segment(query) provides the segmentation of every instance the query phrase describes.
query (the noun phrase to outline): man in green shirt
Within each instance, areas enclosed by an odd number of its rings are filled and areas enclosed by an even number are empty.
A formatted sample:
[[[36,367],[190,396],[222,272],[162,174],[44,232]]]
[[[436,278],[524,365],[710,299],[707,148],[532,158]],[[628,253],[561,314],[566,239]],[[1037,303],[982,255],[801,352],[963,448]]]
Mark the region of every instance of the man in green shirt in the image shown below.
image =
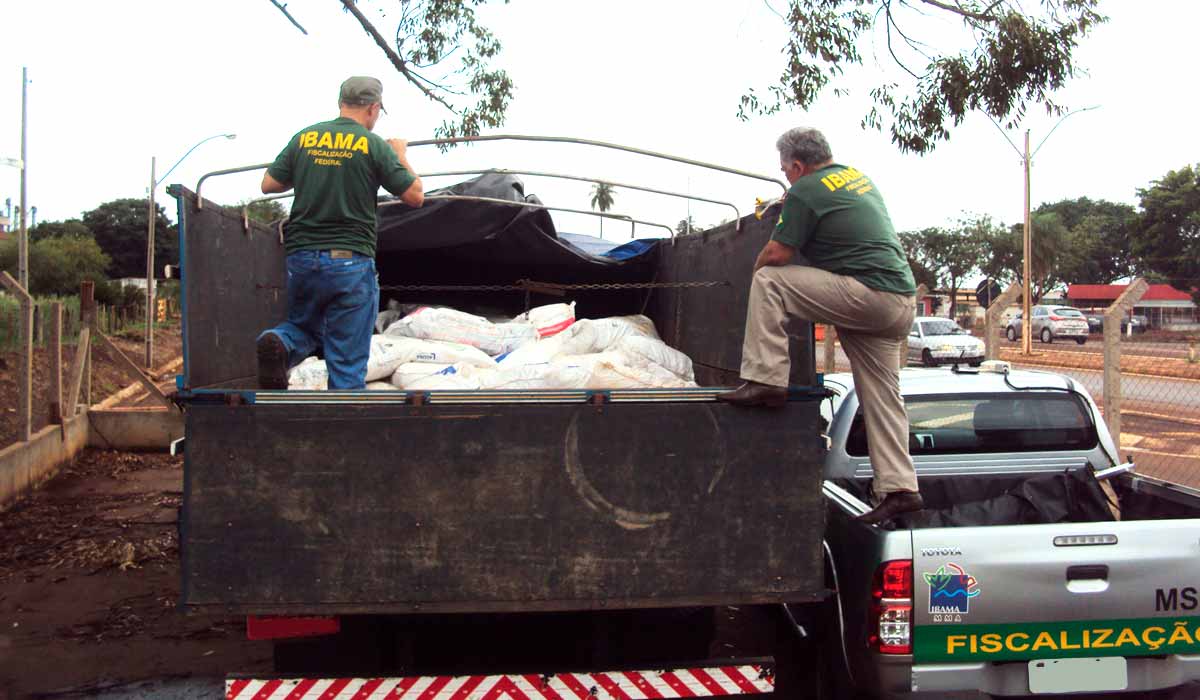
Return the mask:
[[[377,192],[381,186],[412,207],[420,207],[424,202],[423,185],[406,159],[406,141],[398,139],[385,140],[372,132],[383,110],[381,82],[373,77],[350,77],[340,87],[338,119],[313,124],[294,135],[264,175],[261,188],[264,194],[281,193],[295,187],[295,198],[285,230],[285,248],[287,255],[287,320],[261,334],[257,340],[258,380],[261,389],[287,389],[287,371],[322,346],[328,370],[328,389],[364,389],[371,337],[378,308],[378,283],[375,269]]]
[[[738,405],[779,407],[786,401],[789,370],[787,322],[794,318],[833,325],[851,364],[855,388],[864,414],[878,506],[859,518],[873,524],[922,507],[915,471],[908,449],[909,423],[899,389],[899,349],[913,322],[915,282],[879,191],[867,176],[855,168],[834,163],[826,138],[814,128],[797,128],[784,133],[777,142],[781,167],[790,184],[774,234],[756,260],[748,308],[741,369],[742,386],[717,398]]]

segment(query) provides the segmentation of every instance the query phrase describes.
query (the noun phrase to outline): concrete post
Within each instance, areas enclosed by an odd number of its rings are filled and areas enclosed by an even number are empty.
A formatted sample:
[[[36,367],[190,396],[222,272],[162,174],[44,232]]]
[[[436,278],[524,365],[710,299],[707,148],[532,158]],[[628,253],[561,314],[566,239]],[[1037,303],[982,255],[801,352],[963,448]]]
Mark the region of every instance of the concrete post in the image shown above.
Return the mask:
[[[10,291],[20,301],[20,366],[17,370],[18,398],[17,407],[18,421],[18,441],[27,442],[32,438],[32,371],[33,349],[33,300],[24,287],[20,284],[5,271],[0,271],[0,283]]]
[[[836,334],[836,328],[831,324],[825,324],[825,331],[823,343],[824,355],[824,373],[831,374],[836,371],[836,350],[835,346]]]
[[[1121,357],[1120,340],[1120,326],[1123,315],[1128,312],[1147,291],[1149,284],[1142,278],[1135,279],[1104,313],[1104,332],[1103,413],[1110,433],[1119,453],[1121,429],[1121,380],[1120,361]]]
[[[48,346],[50,371],[50,383],[48,409],[48,422],[52,424],[61,424],[63,419],[62,412],[62,351],[63,307],[60,302],[55,302],[50,305],[49,338]]]
[[[83,281],[81,285],[81,298],[80,302],[82,323],[88,328],[90,334],[94,334],[96,329],[96,305],[94,297],[94,281]],[[92,403],[92,345],[89,341],[84,362],[83,393],[85,407],[90,407]]]
[[[909,335],[906,333],[900,345],[898,360],[900,369],[908,366],[908,339]],[[914,297],[914,309],[920,309],[923,298],[928,294],[928,287],[924,284],[919,284]]]
[[[993,300],[991,305],[987,308],[985,318],[985,359],[994,360],[999,358],[1001,323],[1004,311],[1022,293],[1022,285],[1013,282],[1008,288]]]

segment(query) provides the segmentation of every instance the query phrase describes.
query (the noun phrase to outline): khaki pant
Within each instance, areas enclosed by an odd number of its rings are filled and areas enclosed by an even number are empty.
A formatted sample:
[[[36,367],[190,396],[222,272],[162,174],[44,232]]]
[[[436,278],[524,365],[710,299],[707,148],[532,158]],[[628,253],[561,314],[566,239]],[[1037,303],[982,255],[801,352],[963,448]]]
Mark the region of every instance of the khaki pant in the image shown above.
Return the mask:
[[[873,290],[855,279],[803,265],[763,267],[754,273],[749,300],[740,377],[773,386],[787,386],[790,366],[786,326],[789,317],[836,326],[839,340],[850,361],[857,396],[865,418],[871,463],[875,474],[874,491],[880,497],[894,491],[917,491],[916,473],[908,449],[909,422],[899,390],[899,354],[901,343],[909,333],[915,312],[914,300],[909,296]]]

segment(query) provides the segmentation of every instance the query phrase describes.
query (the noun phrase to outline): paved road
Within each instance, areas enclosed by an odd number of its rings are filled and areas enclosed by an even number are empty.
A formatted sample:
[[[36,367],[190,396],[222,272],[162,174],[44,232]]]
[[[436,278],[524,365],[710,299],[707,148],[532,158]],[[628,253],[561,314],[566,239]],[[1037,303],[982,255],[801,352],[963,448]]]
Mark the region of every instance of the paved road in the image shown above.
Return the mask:
[[[1123,354],[1154,357],[1185,359],[1188,355],[1188,347],[1187,343],[1142,341],[1134,340],[1123,340],[1121,346]],[[1099,354],[1103,352],[1103,344],[1100,336],[1092,335],[1086,344],[1082,345],[1072,342],[1056,342],[1045,346],[1035,339],[1033,346],[1034,350],[1043,349],[1052,349],[1056,352],[1066,352],[1090,354]],[[1012,342],[1002,338],[1001,347],[1015,348],[1021,345],[1020,341]]]

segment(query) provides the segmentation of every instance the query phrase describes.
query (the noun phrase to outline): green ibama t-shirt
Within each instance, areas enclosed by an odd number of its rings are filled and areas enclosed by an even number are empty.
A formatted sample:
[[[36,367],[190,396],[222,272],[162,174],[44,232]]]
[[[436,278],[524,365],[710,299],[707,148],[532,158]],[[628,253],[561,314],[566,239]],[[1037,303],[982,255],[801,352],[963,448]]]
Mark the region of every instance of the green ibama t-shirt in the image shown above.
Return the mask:
[[[871,180],[856,168],[833,164],[797,179],[790,188],[772,238],[799,250],[811,265],[833,273],[853,277],[872,289],[907,295],[916,293],[914,277],[881,195]]]
[[[400,163],[394,151],[386,141],[350,118],[342,117],[306,127],[294,136],[267,171],[276,181],[295,186],[295,195],[289,219],[285,227],[285,248],[288,253],[305,250],[347,249],[373,258],[376,248],[376,215],[377,191],[381,186],[398,197],[414,182],[415,176]]]

